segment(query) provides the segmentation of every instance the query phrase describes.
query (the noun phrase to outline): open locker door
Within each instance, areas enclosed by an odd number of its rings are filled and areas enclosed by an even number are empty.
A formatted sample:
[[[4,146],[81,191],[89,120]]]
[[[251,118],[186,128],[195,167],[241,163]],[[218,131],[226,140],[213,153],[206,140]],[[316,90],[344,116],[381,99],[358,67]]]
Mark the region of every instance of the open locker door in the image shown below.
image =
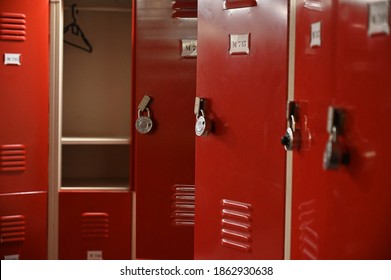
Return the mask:
[[[388,142],[390,136],[389,125],[391,105],[390,93],[391,89],[391,60],[390,13],[389,1],[335,1],[328,4],[317,1],[309,1],[297,5],[295,96],[298,106],[297,126],[301,128],[301,149],[293,151],[293,182],[291,259],[391,259],[391,242],[389,237],[391,233],[391,192],[389,181],[391,147]]]
[[[199,34],[197,76],[197,97],[204,99],[203,109],[198,116],[200,132],[202,133],[202,117],[211,123],[211,130],[208,136],[198,137],[196,141],[196,188],[195,259],[282,259],[284,243],[285,157],[280,144],[280,129],[277,124],[285,120],[285,103],[287,96],[287,35],[288,1],[273,0],[259,1],[215,1],[199,0]]]
[[[194,197],[194,117],[193,111],[195,92],[196,68],[197,0],[182,1],[138,0],[134,2],[134,71],[134,91],[135,95],[133,100],[134,120],[138,127],[134,134],[134,154],[136,201],[136,257],[140,259],[193,259]]]
[[[47,259],[47,200],[48,178],[48,119],[49,65],[48,58],[49,43],[48,39],[49,5],[48,0],[33,1],[23,0],[19,1],[3,0],[0,4],[0,100],[0,229],[1,233],[0,252],[0,258],[23,259]]]

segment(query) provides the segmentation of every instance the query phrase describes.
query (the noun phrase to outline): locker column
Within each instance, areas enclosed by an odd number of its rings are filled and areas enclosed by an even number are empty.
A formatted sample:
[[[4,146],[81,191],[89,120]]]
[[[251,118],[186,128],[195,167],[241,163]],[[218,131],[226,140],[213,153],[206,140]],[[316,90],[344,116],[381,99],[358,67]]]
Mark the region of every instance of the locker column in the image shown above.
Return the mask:
[[[285,120],[285,107],[287,96],[287,46],[288,5],[287,1],[215,1],[199,0],[199,50],[197,69],[197,97],[205,99],[204,113],[206,120],[212,122],[210,134],[196,139],[196,188],[195,259],[283,259],[284,245],[285,155],[280,146],[280,130],[277,124]]]
[[[390,91],[391,59],[390,14],[389,1],[335,1],[328,3],[320,1],[301,1],[297,6],[295,100],[299,106],[302,144],[300,149],[293,151],[293,182],[291,259],[390,259],[391,245],[389,237],[391,232],[390,220],[391,216],[390,206],[391,198],[388,175],[391,168],[389,137],[391,132],[384,127],[389,126],[388,112],[391,108]],[[326,159],[331,155],[333,159],[331,162]]]
[[[0,259],[47,259],[47,209],[48,169],[48,97],[49,90],[48,62],[48,38],[49,6],[47,0],[31,1],[13,1],[5,0],[0,2],[0,50],[1,54],[0,71],[0,115],[0,229],[1,233],[0,252]]]
[[[63,63],[63,73],[59,72],[63,81],[62,93],[57,100],[58,122],[52,131],[58,131],[57,140],[60,144],[57,149],[58,171],[53,173],[59,196],[58,213],[58,259],[131,259],[131,205],[132,193],[130,189],[131,172],[130,157],[132,141],[130,131],[131,65],[131,1],[109,1],[64,1],[64,28],[56,31],[63,33],[64,42]],[[73,32],[76,24],[81,32]]]

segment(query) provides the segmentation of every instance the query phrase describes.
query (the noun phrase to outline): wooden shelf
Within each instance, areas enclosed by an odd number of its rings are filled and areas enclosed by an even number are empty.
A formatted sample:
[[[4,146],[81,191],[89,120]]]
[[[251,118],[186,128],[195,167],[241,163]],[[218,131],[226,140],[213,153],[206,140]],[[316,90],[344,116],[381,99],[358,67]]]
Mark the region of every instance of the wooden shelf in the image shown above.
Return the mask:
[[[75,178],[77,179],[71,178],[63,178],[62,187],[64,189],[111,189],[109,190],[118,189],[130,189],[130,184],[128,179],[108,178]]]
[[[124,137],[62,137],[62,144],[65,145],[129,145],[132,141],[128,138]]]

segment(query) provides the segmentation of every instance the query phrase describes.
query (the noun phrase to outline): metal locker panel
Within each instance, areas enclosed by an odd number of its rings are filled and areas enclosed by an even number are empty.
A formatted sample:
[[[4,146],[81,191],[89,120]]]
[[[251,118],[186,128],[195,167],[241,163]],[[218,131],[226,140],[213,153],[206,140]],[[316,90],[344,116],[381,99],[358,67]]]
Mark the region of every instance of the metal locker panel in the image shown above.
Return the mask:
[[[0,248],[0,259],[20,259],[31,260],[36,259],[40,260],[47,259],[47,192],[31,192],[0,194],[0,233],[1,237]]]
[[[384,17],[389,5],[382,6],[378,14],[371,15],[371,6],[376,1],[333,1],[328,5],[307,5],[314,1],[305,1],[297,6],[295,99],[300,103],[306,101],[300,114],[302,133],[304,147],[298,151],[293,151],[293,182],[291,259],[391,259],[391,243],[389,239],[391,228],[389,221],[391,217],[391,192],[387,176],[391,167],[391,149],[387,142],[390,132],[386,128],[389,124],[387,113],[391,108],[390,90],[391,60],[391,38],[383,28],[389,26],[389,14]],[[329,171],[323,167],[323,155],[329,138],[328,125],[328,106],[344,111],[344,119],[336,143],[349,157],[349,161],[336,161],[328,168],[335,168]],[[311,38],[312,24],[321,22],[320,44],[311,47]],[[380,31],[370,35],[371,26]],[[386,21],[388,23],[379,29],[376,28]],[[371,20],[378,22],[372,26]]]
[[[144,0],[134,2],[134,69],[134,123],[138,118],[137,113],[139,105],[145,95],[151,96],[151,100],[147,107],[153,122],[152,130],[146,134],[141,134],[134,130],[134,161],[135,171],[134,176],[137,202],[136,237],[136,257],[142,259],[193,259],[194,193],[194,117],[193,110],[195,93],[196,65],[195,51],[197,35],[196,1],[173,1]],[[182,201],[181,194],[185,194],[186,199]]]
[[[196,138],[196,188],[195,259],[283,259],[284,227],[285,156],[280,146],[280,129],[276,124],[285,120],[285,101],[287,97],[287,33],[288,5],[287,1],[257,1],[255,5],[249,5],[249,1],[236,1],[234,8],[222,5],[224,1],[213,1],[199,0],[199,6],[197,84],[197,96],[205,99],[204,109],[206,118],[212,123],[212,129],[208,136]]]
[[[131,259],[131,194],[127,191],[87,191],[83,192],[79,191],[60,191],[59,220],[59,259],[74,259],[78,260],[93,259],[109,259],[113,260],[126,259]]]
[[[33,1],[11,1],[5,0],[0,2],[0,82],[1,86],[0,109],[0,193],[42,190],[47,190],[48,164],[48,92],[49,88],[48,75],[49,40],[48,39],[49,5],[47,0]]]

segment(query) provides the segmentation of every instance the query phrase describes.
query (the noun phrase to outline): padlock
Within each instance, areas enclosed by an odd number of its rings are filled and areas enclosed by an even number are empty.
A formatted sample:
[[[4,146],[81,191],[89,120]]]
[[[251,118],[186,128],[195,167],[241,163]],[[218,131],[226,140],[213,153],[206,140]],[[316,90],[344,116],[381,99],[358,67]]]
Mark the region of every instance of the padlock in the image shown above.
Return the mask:
[[[197,136],[206,136],[209,134],[210,128],[210,124],[205,117],[204,114],[203,110],[200,110],[200,115],[199,115],[196,117],[195,132]]]
[[[281,138],[281,142],[283,146],[284,145],[285,150],[290,151],[297,149],[297,151],[300,147],[300,143],[301,143],[300,139],[300,135],[297,130],[295,131],[290,127],[288,127],[286,131],[286,134]]]
[[[289,101],[287,104],[287,126],[286,133],[281,139],[281,143],[284,147],[286,151],[298,150],[300,149],[301,139],[301,135],[300,131],[301,130],[296,127],[296,118],[298,118],[298,115],[299,107],[298,103],[293,101]]]
[[[281,138],[281,143],[284,147],[286,151],[298,150],[300,149],[301,139],[300,135],[300,130],[296,128],[295,120],[295,116],[293,114],[288,116],[289,117],[288,122],[288,126],[286,130],[286,134]]]
[[[146,134],[150,132],[153,126],[153,123],[151,118],[150,117],[150,112],[148,108],[145,108],[145,111],[147,111],[147,116],[143,115],[141,115],[142,112],[139,108],[138,113],[138,118],[136,121],[135,126],[137,131],[141,134]]]
[[[195,98],[194,114],[196,115],[195,134],[198,136],[206,136],[208,135],[210,131],[211,125],[210,121],[206,118],[203,110],[206,102],[206,100],[202,98],[198,97]]]

